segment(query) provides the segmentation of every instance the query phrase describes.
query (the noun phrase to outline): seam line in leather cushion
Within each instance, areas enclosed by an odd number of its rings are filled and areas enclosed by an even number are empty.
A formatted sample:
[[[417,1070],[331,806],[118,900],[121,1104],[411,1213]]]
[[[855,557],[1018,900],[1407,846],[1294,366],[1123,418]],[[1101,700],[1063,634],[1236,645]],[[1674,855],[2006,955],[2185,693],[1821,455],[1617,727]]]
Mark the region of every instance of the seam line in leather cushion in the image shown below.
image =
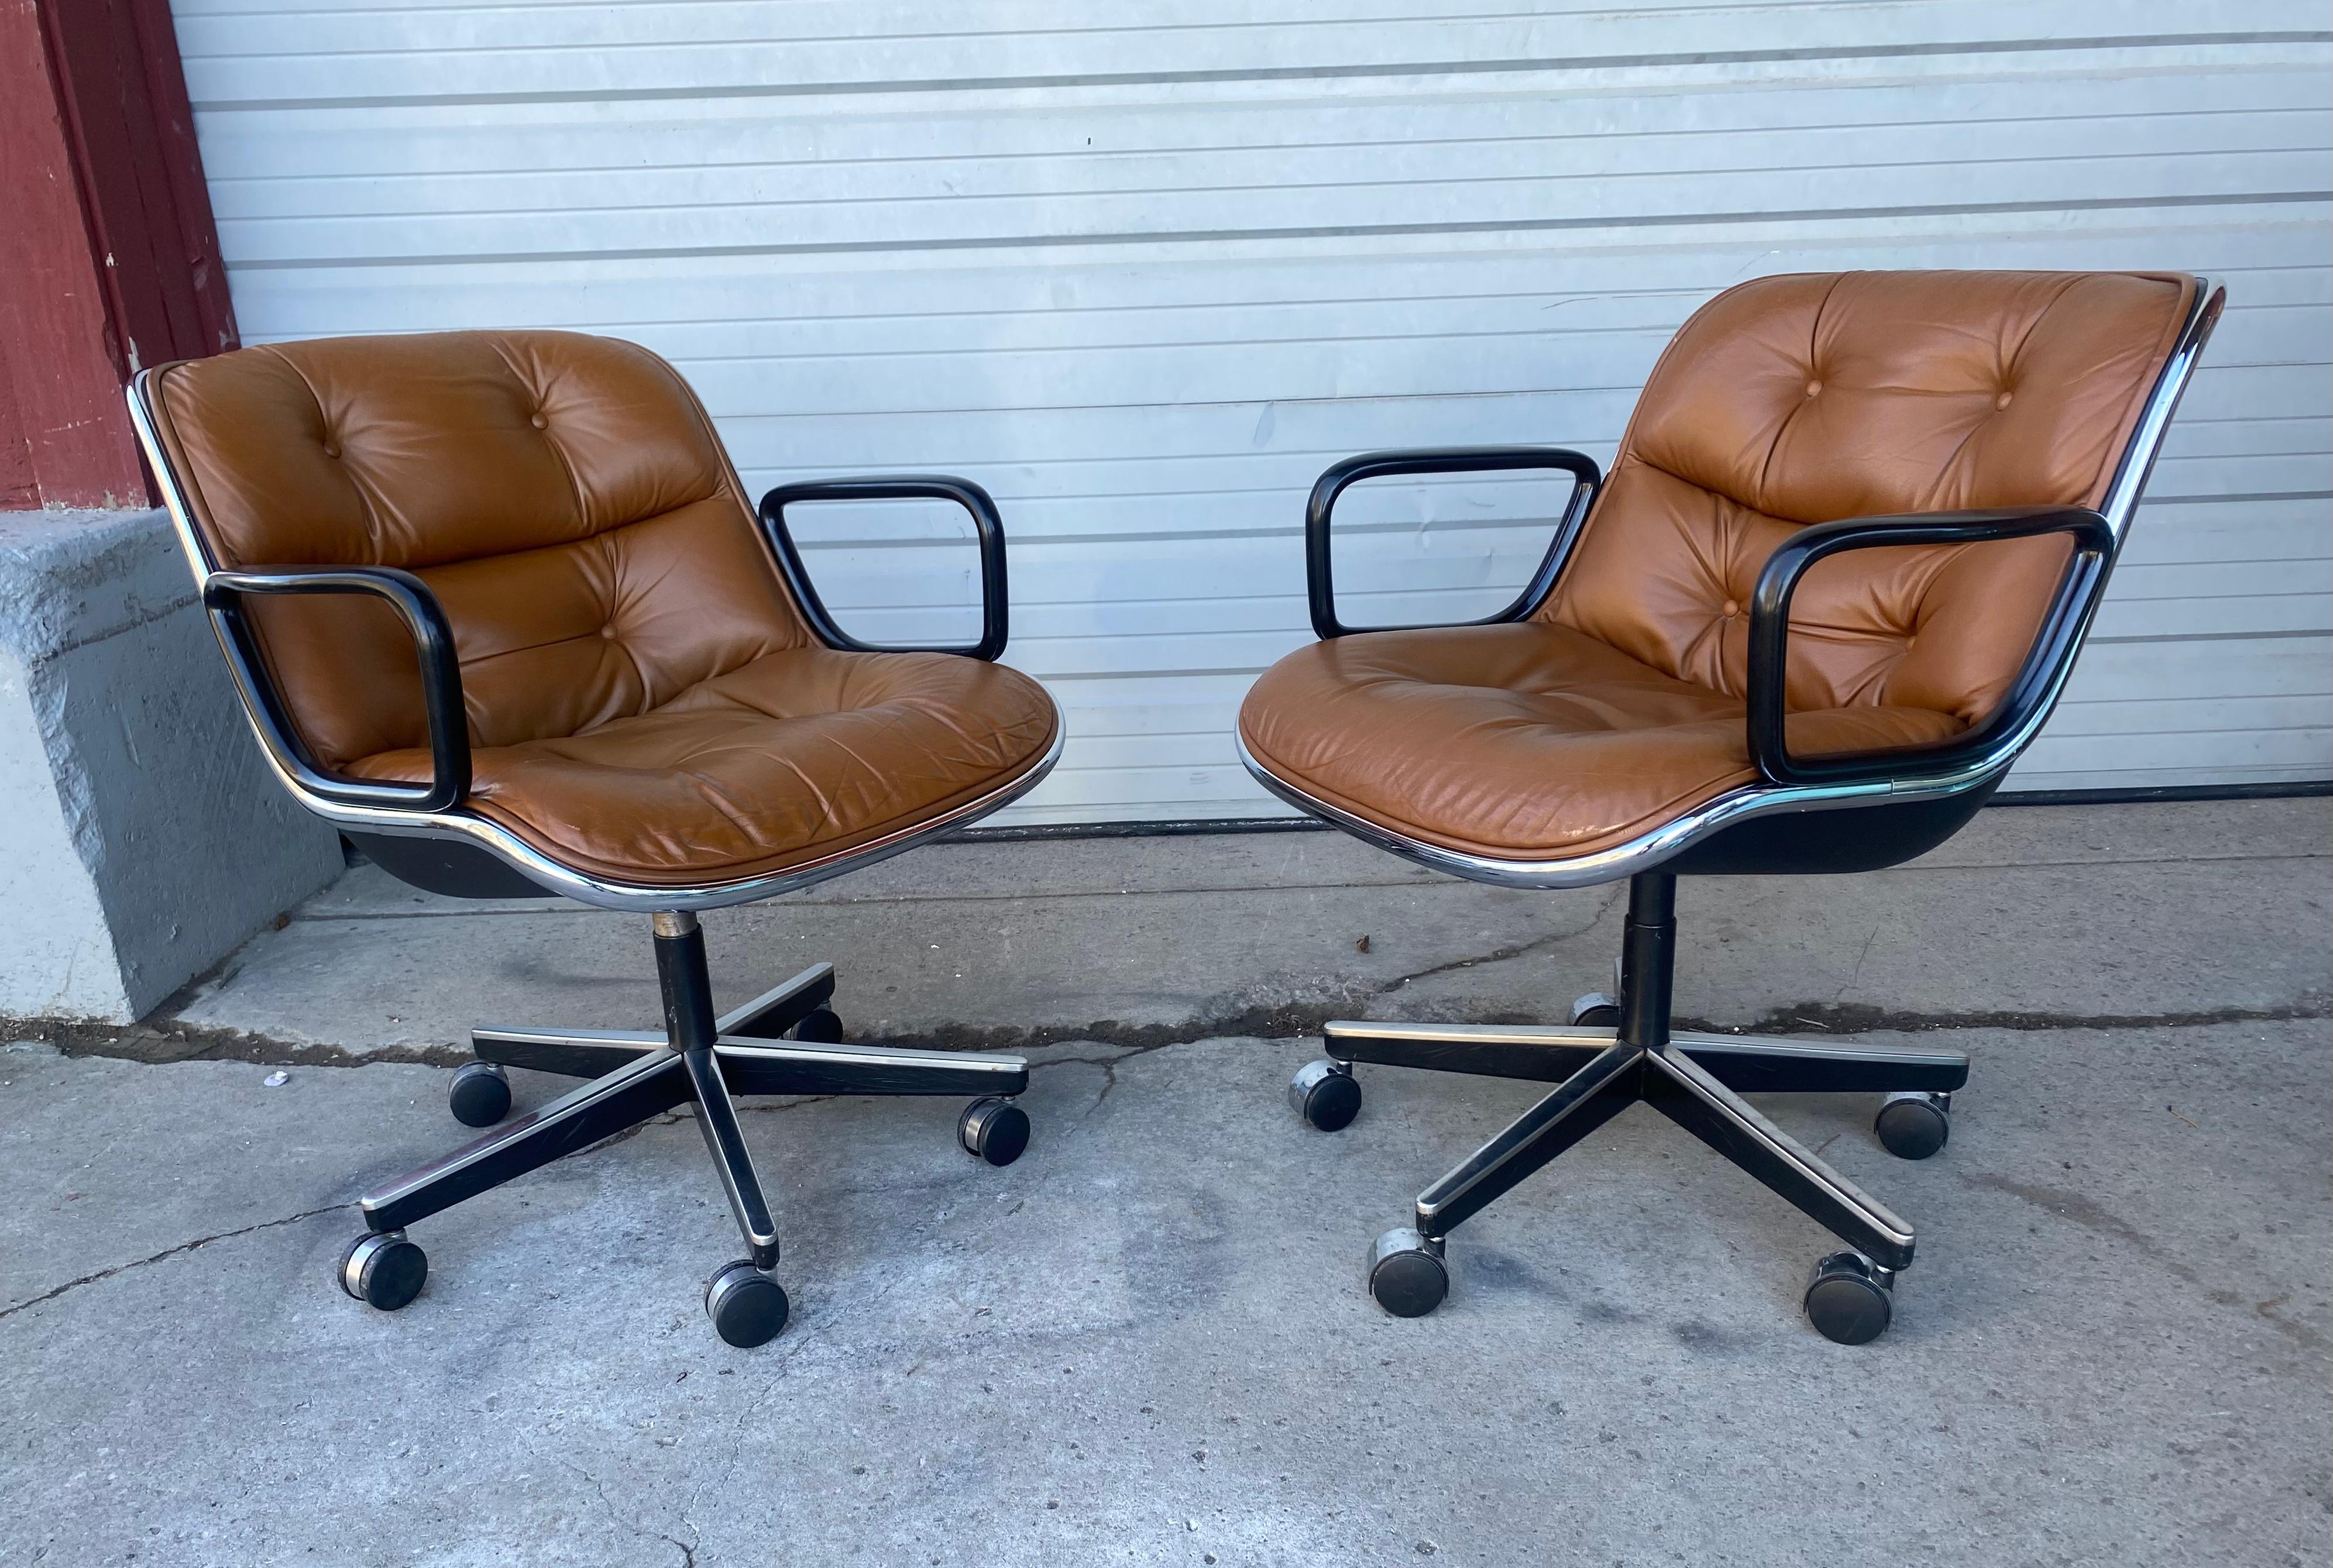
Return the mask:
[[[392,565],[416,572],[445,607],[461,664],[474,775],[467,811],[501,826],[556,863],[610,882],[666,886],[748,881],[839,856],[953,814],[1024,778],[1050,751],[1061,721],[1043,687],[1017,671],[951,655],[840,652],[811,642],[701,406],[678,374],[646,349],[617,340],[559,332],[463,332],[285,343],[167,367],[158,374],[157,423],[206,547],[223,565]],[[304,742],[326,768],[363,779],[420,782],[432,775],[413,641],[389,607],[364,598],[286,597],[246,605],[261,654]]]
[[[1722,794],[1753,782],[1742,701],[1672,677],[1573,629],[1535,621],[1503,625],[1359,634],[1305,646],[1272,666],[1252,689],[1240,714],[1241,733],[1255,760],[1293,786],[1349,813],[1445,848],[1503,859],[1575,857],[1623,844]],[[1793,753],[1811,755],[1921,744],[1950,738],[1963,727],[1949,715],[1924,709],[1867,705],[1792,713],[1787,722]]]
[[[845,652],[809,647],[782,651],[691,686],[650,712],[614,719],[574,734],[477,750],[469,809],[502,826],[558,863],[601,878],[649,884],[748,880],[843,853],[949,814],[1023,775],[1050,751],[1059,721],[1051,697],[1021,672],[948,654]],[[350,770],[359,777],[419,782],[430,774],[427,752],[409,748],[364,759]]]
[[[415,571],[438,597],[454,628],[475,745],[552,737],[660,704],[691,684],[808,640],[706,419],[675,371],[637,344],[562,332],[458,332],[275,344],[165,368],[157,380],[164,435],[204,538],[222,565],[391,565]],[[263,657],[303,741],[328,770],[427,740],[411,638],[388,606],[367,599],[283,597],[245,606]]]
[[[2192,278],[2138,274],[1972,272],[1781,275],[1734,286],[1699,309],[1662,355],[1632,417],[1614,469],[1557,590],[1536,615],[1590,634],[1665,673],[1739,696],[1746,682],[1748,601],[1768,556],[1800,526],[1851,517],[2002,506],[2098,503],[2194,297]],[[1999,705],[2031,644],[2071,551],[2063,537],[1973,545],[1854,551],[1819,563],[1804,577],[1792,612],[1789,703],[1806,710],[1870,703],[1937,708],[1974,724]]]

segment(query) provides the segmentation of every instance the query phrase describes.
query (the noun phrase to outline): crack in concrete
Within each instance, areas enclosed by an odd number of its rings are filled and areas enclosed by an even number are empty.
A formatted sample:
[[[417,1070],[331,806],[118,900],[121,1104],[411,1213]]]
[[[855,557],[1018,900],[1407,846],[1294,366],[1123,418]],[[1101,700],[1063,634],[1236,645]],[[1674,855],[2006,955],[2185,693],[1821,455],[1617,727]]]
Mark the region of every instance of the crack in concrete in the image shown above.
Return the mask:
[[[1961,1174],[1966,1183],[2012,1197],[2082,1228],[2123,1241],[2184,1282],[2203,1290],[2209,1299],[2222,1306],[2244,1306],[2295,1343],[2309,1350],[2321,1350],[2328,1343],[2326,1334],[2281,1315],[2273,1310],[2290,1299],[2289,1294],[2249,1303],[2241,1293],[2208,1284],[2197,1270],[2167,1253],[2161,1245],[2083,1192],[2052,1185],[2027,1182],[1987,1172],[1971,1171]]]
[[[653,1529],[619,1513],[608,1495],[605,1481],[562,1455],[552,1455],[553,1460],[591,1486],[603,1510],[610,1519],[640,1538],[661,1540],[682,1553],[683,1568],[696,1568],[696,1548],[661,1531]]]
[[[743,1458],[743,1447],[746,1430],[757,1408],[752,1398],[741,1395],[738,1418],[732,1427],[728,1441],[724,1446],[728,1459],[717,1481],[703,1476],[678,1513],[683,1524],[700,1544],[703,1540],[703,1530],[695,1521],[695,1511],[708,1489],[725,1494]],[[803,1339],[799,1334],[793,1343],[782,1348],[786,1353],[775,1363],[780,1370],[789,1363]],[[687,1568],[694,1568],[693,1552]]]
[[[1841,1002],[1848,991],[1854,989],[1879,932],[1879,927],[1876,924],[1867,934],[1848,977],[1836,991],[1832,999],[1834,1006]]]
[[[1441,975],[1515,961],[1584,936],[1611,914],[1627,893],[1627,884],[1614,883],[1591,912],[1531,940],[1438,963],[1380,981],[1352,978],[1319,986],[1295,986],[1296,995],[1234,1004],[1228,998],[1186,1021],[1134,1025],[1106,1018],[1079,1025],[1000,1026],[950,1022],[886,1033],[878,1043],[916,1048],[1008,1052],[1064,1043],[1098,1043],[1139,1052],[1212,1037],[1293,1037],[1319,1034],[1328,1021],[1363,1014],[1367,1006]],[[339,1066],[379,1063],[456,1066],[474,1058],[460,1044],[395,1045],[369,1050],[291,1040],[167,1016],[204,989],[199,982],[179,992],[154,1018],[130,1027],[72,1018],[0,1018],[0,1037],[52,1043],[68,1056],[108,1056],[153,1063],[230,1059],[267,1066]],[[2327,995],[2309,991],[2289,1005],[2143,1014],[2098,1014],[2028,1009],[1937,1012],[1896,1011],[1839,999],[1852,988],[1877,936],[1868,936],[1848,982],[1832,999],[1777,1006],[1745,1026],[1685,1017],[1675,1020],[1678,1028],[1780,1036],[1995,1028],[2019,1031],[2157,1028],[2333,1017]],[[1460,1003],[1455,1023],[1528,1022]],[[1328,999],[1303,999],[1308,989]]]
[[[468,1047],[449,1045],[391,1046],[360,1053],[340,1046],[286,1040],[241,1030],[168,1018],[126,1026],[83,1018],[48,1017],[0,1017],[0,1039],[35,1041],[54,1046],[65,1056],[105,1057],[162,1065],[186,1061],[237,1061],[256,1065],[291,1066],[348,1066],[373,1063],[453,1066],[475,1059]]]
[[[2290,1021],[2333,1018],[2333,998],[2308,992],[2296,1003],[2265,1008],[2232,1008],[2146,1014],[2093,1014],[2015,1009],[1943,1013],[1897,1011],[1864,1004],[1808,1002],[1777,1008],[1747,1025],[1728,1025],[1680,1017],[1673,1024],[1679,1030],[1773,1036],[1932,1032],[1940,1030],[1995,1029],[2020,1032],[2183,1028],[2249,1022]]]
[[[350,1207],[345,1201],[209,1236],[173,1246],[149,1256],[102,1269],[64,1283],[39,1296],[0,1309],[0,1318],[5,1318],[58,1298],[72,1291],[221,1241],[308,1219]]]
[[[1499,948],[1480,955],[1450,961],[1381,983],[1369,994],[1383,997],[1419,980],[1441,974],[1508,961],[1537,953],[1561,942],[1578,939],[1591,931],[1617,907],[1628,889],[1626,883],[1614,883],[1601,897],[1592,913],[1571,926],[1553,931],[1522,943]]]
[[[1334,1003],[1286,1002],[1257,1004],[1173,1024],[1130,1025],[1107,1018],[1076,1026],[985,1026],[948,1023],[851,1043],[965,1052],[1024,1051],[1057,1044],[1101,1044],[1136,1052],[1224,1037],[1291,1038],[1319,1035],[1327,1022],[1359,1016],[1368,1002],[1390,995],[1415,981],[1457,970],[1510,961],[1561,940],[1560,935],[1440,964],[1349,993]],[[2312,992],[2290,1004],[2134,1014],[2020,1009],[1928,1012],[1889,1009],[1866,1004],[1811,1000],[1775,1007],[1745,1025],[1679,1015],[1677,1029],[1768,1036],[1837,1036],[1997,1028],[2017,1032],[2180,1028],[2234,1023],[2290,1021],[2333,1018],[2333,998]],[[0,1018],[0,1038],[49,1043],[65,1055],[165,1065],[187,1061],[235,1061],[264,1066],[352,1067],[379,1064],[455,1067],[475,1059],[466,1046],[389,1046],[370,1050],[280,1040],[265,1036],[181,1022],[122,1027],[71,1018]],[[1462,1010],[1451,1023],[1527,1023],[1504,1010],[1478,1015]]]
[[[1032,1074],[1051,1067],[1073,1065],[1091,1066],[1100,1069],[1104,1076],[1103,1085],[1094,1102],[1077,1120],[1080,1125],[1099,1110],[1117,1086],[1117,1068],[1128,1061],[1166,1048],[1170,1044],[1193,1042],[1164,1042],[1155,1045],[1128,1047],[1110,1056],[1058,1056],[1030,1065]]]
[[[1377,982],[1352,980],[1332,1002],[1272,1001],[1222,1008],[1182,1023],[1130,1025],[1109,1018],[1077,1026],[985,1026],[949,1023],[886,1035],[879,1043],[916,1048],[974,1051],[1022,1050],[1060,1043],[1101,1043],[1144,1050],[1213,1037],[1288,1037],[1319,1033],[1326,1022],[1352,1014],[1361,1005],[1444,973],[1512,961],[1586,934],[1608,914],[1626,893],[1626,884],[1614,884],[1586,917],[1523,942],[1445,962]],[[267,1036],[169,1017],[128,1026],[71,1018],[0,1018],[0,1037],[31,1039],[54,1045],[66,1055],[114,1057],[154,1063],[196,1060],[234,1060],[270,1066],[346,1066],[373,1063],[457,1066],[473,1059],[472,1051],[459,1045],[398,1045],[361,1052],[337,1046],[280,1040]]]
[[[350,1207],[344,1201],[178,1244],[148,1257],[120,1264],[67,1281],[39,1296],[0,1308],[0,1320],[58,1298],[76,1289],[225,1240],[297,1222]],[[605,1151],[629,1141],[652,1127],[677,1125],[690,1118],[686,1108],[659,1114],[552,1162],[560,1164]],[[745,1103],[735,1107],[742,1114],[776,1114],[835,1099],[835,1095],[786,1097],[782,1103]]]

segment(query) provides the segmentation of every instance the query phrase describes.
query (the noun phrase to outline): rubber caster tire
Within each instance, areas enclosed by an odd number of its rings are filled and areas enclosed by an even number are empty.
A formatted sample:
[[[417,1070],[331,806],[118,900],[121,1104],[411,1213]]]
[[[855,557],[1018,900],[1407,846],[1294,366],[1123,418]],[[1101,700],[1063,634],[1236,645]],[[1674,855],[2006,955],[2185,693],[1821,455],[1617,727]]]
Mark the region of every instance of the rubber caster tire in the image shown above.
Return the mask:
[[[1602,992],[1590,992],[1578,998],[1572,1005],[1571,1021],[1574,1028],[1617,1028],[1620,1021],[1620,1005],[1610,996]]]
[[[1324,1058],[1309,1063],[1291,1078],[1288,1092],[1291,1106],[1306,1123],[1323,1132],[1337,1132],[1351,1124],[1360,1112],[1363,1099],[1362,1091],[1347,1065]]]
[[[1857,1252],[1840,1252],[1825,1257],[1817,1266],[1804,1297],[1803,1306],[1810,1322],[1826,1338],[1843,1345],[1859,1345],[1872,1342],[1887,1331],[1892,1320],[1892,1285],[1870,1261]]]
[[[499,1065],[475,1060],[457,1069],[448,1088],[448,1105],[456,1120],[466,1126],[481,1129],[494,1126],[508,1116],[512,1104],[512,1095],[504,1069]]]
[[[1943,1096],[1917,1092],[1889,1095],[1875,1117],[1874,1131],[1890,1153],[1906,1160],[1925,1160],[1942,1151],[1948,1142],[1950,1126],[1948,1103]]]
[[[706,1293],[706,1311],[721,1340],[735,1348],[749,1349],[767,1343],[782,1332],[790,1315],[790,1301],[782,1285],[748,1260],[738,1260],[717,1271],[708,1282]]]
[[[989,1097],[973,1102],[959,1116],[958,1133],[961,1144],[968,1152],[995,1167],[1010,1166],[1023,1153],[1031,1139],[1031,1122],[1025,1112],[1007,1098]]]
[[[839,1015],[830,1009],[821,1008],[806,1015],[790,1031],[791,1037],[798,1041],[831,1044],[840,1043],[843,1038],[843,1026]]]
[[[1397,1317],[1414,1318],[1429,1315],[1442,1304],[1448,1292],[1448,1276],[1441,1247],[1410,1228],[1397,1228],[1380,1236],[1372,1250],[1368,1282],[1370,1296],[1383,1310]]]
[[[410,1304],[420,1293],[427,1280],[427,1266],[425,1251],[398,1232],[366,1232],[349,1244],[340,1256],[337,1276],[344,1293],[382,1312],[395,1312]]]

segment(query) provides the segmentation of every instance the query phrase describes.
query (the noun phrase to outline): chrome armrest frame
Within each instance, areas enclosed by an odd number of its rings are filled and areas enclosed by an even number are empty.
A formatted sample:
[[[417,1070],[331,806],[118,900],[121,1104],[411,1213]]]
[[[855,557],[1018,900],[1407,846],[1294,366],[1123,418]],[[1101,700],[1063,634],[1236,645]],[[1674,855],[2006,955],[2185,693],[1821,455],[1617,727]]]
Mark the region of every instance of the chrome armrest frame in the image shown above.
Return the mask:
[[[773,487],[762,498],[757,514],[797,604],[817,635],[831,647],[861,652],[938,651],[993,662],[1003,653],[1009,636],[1005,539],[1000,512],[985,490],[971,481],[946,475],[875,475],[802,482]],[[965,647],[916,648],[864,643],[844,631],[824,605],[784,519],[786,506],[804,502],[940,499],[959,504],[974,520],[981,563],[984,630],[978,643]]]
[[[331,795],[312,787],[321,777],[287,741],[289,731],[264,703],[274,700],[259,666],[247,661],[213,603],[215,588],[229,596],[254,590],[245,575],[224,569],[211,556],[193,523],[184,482],[169,461],[153,406],[158,366],[139,372],[125,393],[131,421],[205,602],[263,755],[284,789],[305,808],[338,827],[387,836],[446,839],[470,844],[489,852],[547,891],[594,907],[639,913],[703,910],[758,902],[815,884],[905,851],[1010,805],[1041,783],[1061,759],[1065,734],[1056,708],[1054,739],[1045,753],[1022,771],[945,815],[859,846],[780,872],[754,877],[671,885],[622,882],[583,873],[552,860],[501,825],[478,814],[466,803],[468,747],[461,749],[460,772],[466,794],[461,803],[427,810],[411,804],[361,803],[337,798],[350,781],[322,780],[339,786]],[[370,592],[403,573],[368,568],[391,576],[335,591]],[[440,757],[431,790],[441,792],[451,776]],[[441,693],[459,690],[457,673]],[[382,786],[401,792],[417,786]]]
[[[1336,614],[1333,582],[1332,514],[1338,497],[1353,483],[1386,475],[1532,470],[1570,473],[1576,484],[1542,559],[1518,597],[1503,610],[1478,619],[1441,625],[1491,625],[1524,619],[1550,593],[1601,484],[1600,470],[1591,458],[1573,450],[1551,446],[1521,445],[1411,449],[1372,452],[1342,460],[1323,472],[1308,497],[1305,523],[1308,604],[1315,635],[1322,640],[1376,630],[1420,629],[1416,626],[1357,628],[1345,626]]]
[[[1243,734],[1234,734],[1239,758],[1263,787],[1288,804],[1413,863],[1464,878],[1512,888],[1546,889],[1591,885],[1648,871],[1722,831],[1751,819],[1786,813],[1856,808],[1896,801],[1935,800],[1988,787],[1997,781],[2045,725],[2069,674],[2090,615],[2085,612],[2053,668],[2039,673],[2040,689],[2028,710],[1976,750],[1902,776],[1788,784],[1762,781],[1726,791],[1661,827],[1608,849],[1577,856],[1536,858],[1483,856],[1447,848],[1360,818],[1283,780],[1253,758]],[[2118,553],[2175,411],[2224,306],[2224,289],[2199,276],[2194,305],[2132,431],[2098,513],[2110,533],[2098,588]]]

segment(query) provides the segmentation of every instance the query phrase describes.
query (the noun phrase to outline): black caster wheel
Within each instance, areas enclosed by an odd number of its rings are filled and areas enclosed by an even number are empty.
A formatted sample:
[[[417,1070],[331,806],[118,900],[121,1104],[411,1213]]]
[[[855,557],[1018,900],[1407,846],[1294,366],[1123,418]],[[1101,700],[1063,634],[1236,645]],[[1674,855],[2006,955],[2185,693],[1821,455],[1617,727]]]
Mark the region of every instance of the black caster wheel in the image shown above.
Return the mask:
[[[706,1290],[706,1311],[722,1340],[735,1348],[754,1348],[773,1340],[785,1326],[790,1314],[790,1300],[779,1283],[746,1259],[727,1265],[712,1276]]]
[[[1944,1150],[1949,1136],[1949,1095],[1913,1092],[1889,1095],[1875,1118],[1875,1132],[1889,1152],[1905,1160],[1925,1160]]]
[[[1572,1006],[1571,1022],[1574,1027],[1604,1028],[1617,1028],[1620,1020],[1620,1005],[1610,996],[1602,992],[1589,992],[1577,999]]]
[[[792,1038],[799,1041],[832,1044],[840,1043],[843,1037],[843,1027],[838,1014],[830,1009],[821,1008],[808,1014],[795,1025],[790,1032]]]
[[[1804,1311],[1817,1330],[1832,1342],[1853,1346],[1869,1343],[1886,1331],[1892,1321],[1892,1271],[1883,1269],[1858,1252],[1839,1252],[1826,1257],[1818,1264],[1804,1297]]]
[[[448,1104],[454,1117],[464,1125],[475,1128],[493,1127],[509,1114],[512,1104],[512,1094],[504,1067],[479,1060],[463,1065],[455,1075],[448,1089]]]
[[[995,1167],[1010,1166],[1025,1151],[1031,1137],[1031,1123],[1027,1114],[1007,1098],[987,1097],[971,1103],[959,1116],[958,1134],[963,1148]]]
[[[1352,1076],[1349,1065],[1324,1058],[1311,1062],[1291,1078],[1288,1092],[1291,1104],[1303,1121],[1320,1131],[1337,1132],[1352,1123],[1362,1105],[1362,1090]]]
[[[345,1294],[384,1312],[394,1312],[407,1305],[421,1293],[428,1269],[425,1252],[398,1231],[365,1233],[344,1248],[339,1259],[338,1279]]]
[[[1440,1305],[1448,1292],[1448,1276],[1441,1243],[1426,1238],[1412,1228],[1397,1228],[1380,1236],[1372,1249],[1368,1283],[1370,1295],[1379,1306],[1391,1315],[1407,1319],[1426,1315]]]

